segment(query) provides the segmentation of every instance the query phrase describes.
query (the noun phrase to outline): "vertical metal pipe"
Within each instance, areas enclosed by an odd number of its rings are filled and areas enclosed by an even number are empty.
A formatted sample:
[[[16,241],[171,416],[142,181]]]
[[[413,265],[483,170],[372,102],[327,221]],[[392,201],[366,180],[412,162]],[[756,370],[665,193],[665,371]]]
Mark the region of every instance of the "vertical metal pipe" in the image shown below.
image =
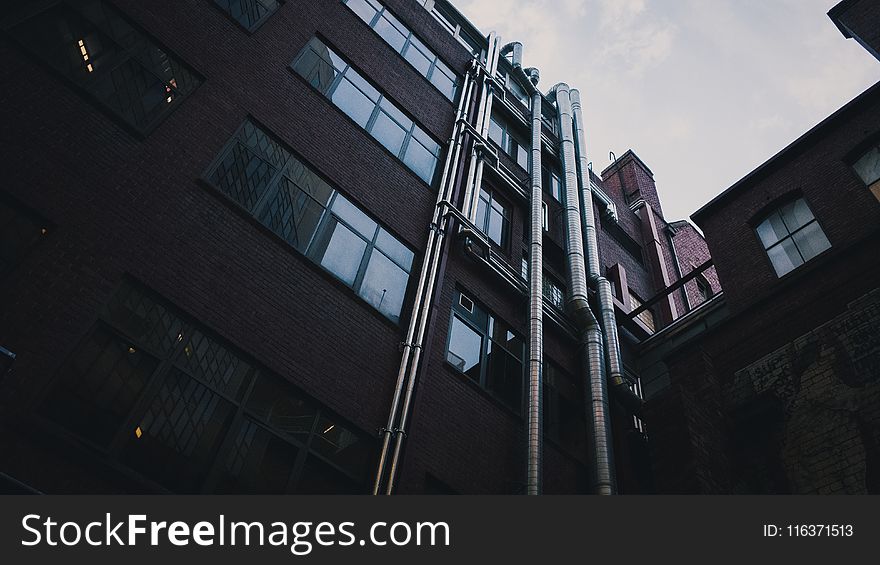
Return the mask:
[[[445,214],[441,214],[435,225],[439,233],[437,251],[430,260],[430,273],[427,278],[427,287],[421,309],[422,313],[419,320],[416,340],[413,349],[412,358],[405,380],[405,391],[394,441],[394,446],[385,490],[386,494],[392,494],[400,462],[401,453],[421,356],[423,342],[429,316],[429,310],[436,282],[436,276],[441,254],[439,249],[442,243],[449,220]],[[487,57],[488,68],[483,78],[483,90],[477,118],[477,130],[484,139],[487,133],[492,101],[490,77],[494,75],[499,55],[498,40],[493,31],[489,37],[489,47]],[[478,184],[481,177],[483,161],[476,149],[471,149],[471,165],[468,175],[469,180],[473,171],[475,181],[466,183],[466,187],[472,187],[474,198],[479,196]],[[450,179],[448,190],[444,197],[443,202],[451,198],[453,179]],[[376,489],[380,488],[377,480]],[[477,163],[476,169],[474,165],[475,159]]]
[[[380,491],[392,437],[395,432],[395,427],[406,376],[414,349],[418,352],[421,348],[421,342],[415,342],[414,338],[421,318],[425,316],[424,311],[431,300],[426,300],[426,288],[433,289],[433,283],[431,279],[436,267],[432,258],[439,255],[442,247],[442,232],[436,228],[440,222],[442,210],[441,203],[447,200],[455,180],[455,164],[458,160],[465,131],[460,121],[466,118],[470,108],[475,82],[470,72],[465,75],[461,97],[457,108],[455,125],[450,140],[450,148],[447,155],[432,221],[432,226],[429,230],[424,260],[421,268],[412,311],[405,340],[402,347],[402,355],[388,419],[385,427],[382,431],[382,443],[372,492],[375,496]]]
[[[571,95],[568,85],[561,83],[554,87],[557,103],[557,113],[560,126],[564,180],[566,199],[567,252],[569,271],[570,294],[567,301],[570,310],[582,334],[583,365],[587,373],[585,390],[586,406],[589,411],[590,457],[593,479],[593,491],[597,494],[613,494],[615,489],[607,389],[601,327],[589,306],[584,251],[584,239],[582,230],[574,139]],[[589,170],[584,162],[581,172]]]
[[[530,210],[529,275],[529,366],[527,416],[527,474],[526,491],[528,495],[537,495],[541,493],[542,481],[542,450],[543,446],[542,413],[543,315],[543,240],[542,149],[541,118],[543,95],[535,87],[532,96],[531,183]],[[538,75],[537,70],[532,70],[531,82],[537,87]]]

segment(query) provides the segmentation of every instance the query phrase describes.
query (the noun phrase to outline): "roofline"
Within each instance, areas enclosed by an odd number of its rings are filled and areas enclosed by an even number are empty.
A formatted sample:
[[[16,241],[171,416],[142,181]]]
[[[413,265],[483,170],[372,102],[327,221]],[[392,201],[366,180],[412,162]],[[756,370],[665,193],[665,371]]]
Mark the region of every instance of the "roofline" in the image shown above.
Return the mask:
[[[852,111],[874,95],[880,93],[880,82],[877,82],[862,93],[803,134],[731,186],[716,196],[693,213],[690,217],[698,226],[707,214],[745,187],[759,180],[764,176],[771,173],[774,167],[781,165],[784,160],[792,156],[795,151],[813,139],[819,133],[832,125],[844,115]]]
[[[853,38],[851,31],[840,21],[840,16],[856,4],[860,0],[843,0],[831,8],[827,13],[828,16],[841,32],[846,39]]]
[[[604,169],[601,173],[601,178],[604,179],[607,173],[613,168],[617,166],[623,166],[623,162],[630,157],[636,161],[640,166],[646,170],[649,175],[653,178],[654,174],[651,170],[637,154],[630,148],[622,155]]]

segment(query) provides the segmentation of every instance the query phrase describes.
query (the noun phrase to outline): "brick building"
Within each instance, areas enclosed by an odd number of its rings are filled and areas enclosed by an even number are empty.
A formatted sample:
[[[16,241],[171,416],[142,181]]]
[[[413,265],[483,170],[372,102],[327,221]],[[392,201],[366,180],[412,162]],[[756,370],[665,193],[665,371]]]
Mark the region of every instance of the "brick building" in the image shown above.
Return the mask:
[[[655,484],[660,492],[739,493],[880,493],[880,263],[877,252],[880,235],[880,148],[880,83],[840,109],[692,215],[702,229],[725,292],[706,306],[699,315],[682,319],[642,343],[640,367],[647,399],[645,417],[652,432],[650,447]],[[854,37],[876,56],[880,13],[876,2],[846,0],[828,13],[847,37]]]
[[[5,490],[47,492],[548,493],[701,491],[739,488],[728,461],[754,461],[772,479],[782,472],[762,458],[775,444],[729,433],[728,423],[752,363],[800,338],[774,329],[782,312],[793,316],[785,331],[855,323],[869,306],[877,270],[867,242],[877,224],[877,204],[849,167],[871,148],[861,126],[877,129],[875,88],[744,181],[725,193],[695,216],[710,243],[687,221],[665,219],[650,168],[630,150],[597,175],[587,163],[588,124],[583,123],[578,92],[565,84],[542,85],[537,69],[524,68],[523,46],[483,34],[446,0],[328,0],[313,2],[262,0],[66,0],[22,4],[1,18],[3,183],[0,190],[0,354],[10,368],[0,382],[0,475]],[[768,202],[799,189],[832,248],[786,279],[785,301],[772,300],[777,284],[763,249],[741,253],[725,228],[758,219]],[[797,180],[773,183],[806,154],[846,159],[809,177],[811,187],[846,174],[851,210]],[[749,343],[725,349],[724,335],[739,335],[760,317],[772,339],[749,332]],[[864,410],[852,420],[859,430],[875,424]],[[810,275],[822,269],[822,295]],[[772,406],[747,421],[773,417]],[[853,329],[852,348],[865,339]]]

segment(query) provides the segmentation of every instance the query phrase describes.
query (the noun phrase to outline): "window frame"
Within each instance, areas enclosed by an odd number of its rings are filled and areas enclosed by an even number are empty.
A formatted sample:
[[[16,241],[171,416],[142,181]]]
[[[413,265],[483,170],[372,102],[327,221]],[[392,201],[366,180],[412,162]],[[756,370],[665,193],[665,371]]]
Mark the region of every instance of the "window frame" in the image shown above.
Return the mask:
[[[503,406],[512,411],[520,418],[524,413],[527,366],[526,367],[527,345],[523,337],[512,331],[513,327],[501,320],[463,290],[455,289],[455,296],[450,313],[443,360],[445,365],[469,382],[478,387]],[[521,370],[519,377],[520,386],[519,395],[519,406],[512,406],[494,389],[489,387],[489,364],[494,359],[490,357],[490,344],[503,350],[506,355],[516,358],[520,364]],[[480,372],[479,381],[474,380],[471,376],[454,365],[449,359],[454,323],[456,319],[481,337],[480,355]],[[506,347],[493,339],[490,328],[492,320],[502,322],[522,343],[522,351],[519,358]],[[474,312],[468,312],[460,306],[460,296],[464,296],[474,304]],[[472,318],[477,316],[486,318],[486,329],[482,328]]]
[[[88,329],[62,359],[49,381],[33,401],[34,412],[39,422],[51,432],[101,454],[104,462],[114,469],[158,490],[182,494],[186,493],[217,494],[228,457],[234,448],[235,439],[245,423],[250,423],[277,437],[296,450],[295,460],[289,471],[284,493],[294,492],[303,476],[307,461],[315,458],[366,491],[375,454],[374,437],[326,407],[291,381],[274,372],[153,291],[137,281],[127,277],[116,288],[108,302],[104,304]],[[192,490],[167,486],[163,481],[131,463],[125,453],[136,433],[165,383],[174,376],[175,371],[232,407],[226,423],[211,449],[201,478]],[[55,388],[64,378],[63,373],[99,328],[118,340],[156,360],[156,368],[144,379],[144,384],[106,446],[84,436],[44,413],[43,407]],[[142,298],[164,309],[179,325],[178,338],[164,354],[138,337],[131,337],[113,321],[109,308],[124,290],[140,294]],[[306,439],[302,440],[273,427],[254,413],[248,405],[259,379],[283,383],[286,392],[302,401],[314,410],[313,422]],[[196,334],[250,368],[239,386],[238,397],[205,380],[183,364],[182,356]],[[356,436],[370,451],[363,463],[363,476],[359,477],[348,469],[330,460],[312,447],[322,418],[333,422]],[[175,397],[175,402],[187,402],[182,397]]]
[[[496,191],[486,186],[482,186],[478,198],[478,212],[480,202],[486,201],[486,211],[483,218],[477,218],[475,224],[492,244],[498,248],[506,252],[510,245],[512,228],[511,213],[511,207],[504,198],[496,198]],[[492,214],[495,209],[494,204],[496,203],[501,208],[502,226],[501,231],[500,242],[496,242],[491,236],[489,232],[489,227],[491,223]],[[483,193],[488,195],[488,201],[482,197]]]
[[[221,199],[277,238],[286,246],[349,289],[355,296],[392,323],[399,325],[405,318],[408,297],[411,291],[413,270],[416,265],[416,253],[411,247],[372,216],[364,211],[363,207],[320,174],[315,168],[259,122],[249,116],[237,128],[200,176],[201,182],[220,195]],[[274,200],[286,187],[283,183],[285,179],[323,208],[313,230],[301,248],[290,242],[263,220]],[[259,159],[275,169],[266,182],[262,193],[256,199],[250,209],[223,189],[212,182],[211,177],[235,147],[240,147],[254,158]],[[396,317],[388,315],[376,307],[362,294],[364,279],[374,253],[381,253],[408,276],[403,290],[401,310]],[[333,222],[340,224],[366,243],[354,280],[351,284],[322,263],[323,254],[319,257],[319,252],[325,253],[333,234],[327,230]],[[291,168],[296,163],[319,179],[331,191],[326,203],[322,203],[301,188],[297,181],[289,176]],[[286,154],[279,157],[280,164],[273,164],[242,140],[242,134],[249,126],[262,134]],[[376,225],[369,241],[358,227],[332,210],[340,197]],[[409,269],[376,244],[383,232],[395,240],[398,245],[411,254]],[[319,243],[325,237],[328,244],[322,247]]]
[[[277,5],[274,9],[266,13],[249,27],[246,26],[232,15],[232,13],[219,4],[220,0],[207,0],[212,4],[226,17],[244,32],[250,35],[254,33],[284,6],[286,0],[274,0]],[[260,0],[252,0],[256,3],[261,3]]]
[[[833,245],[824,228],[806,198],[799,191],[782,197],[765,206],[761,212],[755,216],[750,223],[755,238],[765,258],[777,280],[792,274],[811,261],[832,251]],[[794,238],[795,234],[799,233],[812,224],[816,225],[828,243],[827,248],[805,260],[804,255]],[[781,246],[786,241],[790,241],[794,246],[802,262],[784,273],[780,274],[769,253],[771,249]],[[781,209],[802,200],[813,219],[799,226],[792,232],[781,215]],[[788,234],[768,246],[765,245],[760,233],[759,228],[770,220],[776,214]]]
[[[385,151],[396,158],[417,178],[432,189],[437,180],[445,147],[438,141],[396,102],[345,57],[328,41],[323,36],[315,35],[303,46],[288,66],[291,72],[301,80],[310,88],[319,94],[338,111],[365,133]],[[335,74],[333,79],[324,91],[312,84],[311,80],[303,75],[296,67],[312,48],[315,42],[320,43],[345,66],[341,70],[331,63]],[[333,97],[343,80],[349,83],[374,105],[366,122],[363,126],[345,111]],[[380,114],[385,114],[405,131],[405,136],[397,153],[392,152],[373,131]],[[414,142],[434,158],[430,179],[424,177],[407,161],[410,145]],[[388,111],[388,106],[383,107],[382,102],[387,101],[391,109],[411,122],[408,128],[404,128],[397,117]],[[368,94],[362,91],[361,82],[376,91],[377,98],[374,102]],[[423,137],[436,145],[436,154],[418,138]],[[356,77],[356,82],[349,77],[349,73]]]

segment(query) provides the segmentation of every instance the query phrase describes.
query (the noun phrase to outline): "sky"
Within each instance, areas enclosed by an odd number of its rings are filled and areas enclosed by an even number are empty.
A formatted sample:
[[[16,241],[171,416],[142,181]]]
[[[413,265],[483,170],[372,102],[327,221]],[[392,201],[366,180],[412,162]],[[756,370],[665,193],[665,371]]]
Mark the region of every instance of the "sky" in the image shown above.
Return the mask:
[[[619,156],[630,148],[652,169],[667,221],[683,219],[880,79],[880,64],[853,40],[846,40],[826,14],[838,0],[452,0],[462,13],[486,34],[496,30],[503,44],[513,40],[523,43],[523,66],[540,69],[542,91],[561,81],[581,91],[589,158],[596,173],[608,166],[610,150]]]

